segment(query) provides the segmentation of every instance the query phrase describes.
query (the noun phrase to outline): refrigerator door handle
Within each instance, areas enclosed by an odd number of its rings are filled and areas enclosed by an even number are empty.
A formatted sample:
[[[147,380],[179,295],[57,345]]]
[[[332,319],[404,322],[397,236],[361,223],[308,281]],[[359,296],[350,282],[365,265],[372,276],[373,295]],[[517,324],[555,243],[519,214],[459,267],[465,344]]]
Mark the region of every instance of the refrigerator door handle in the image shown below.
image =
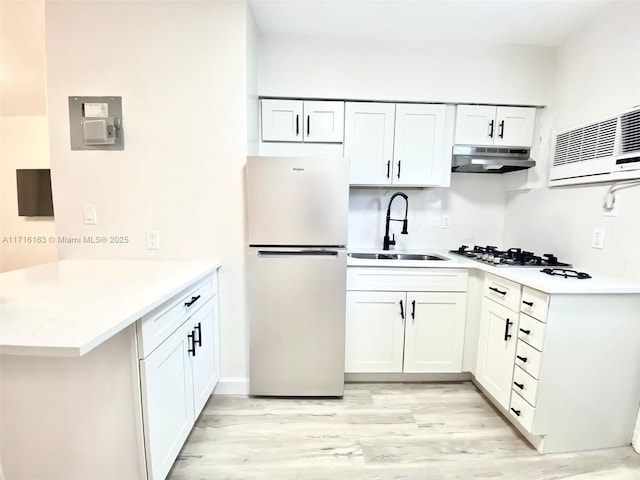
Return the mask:
[[[292,251],[276,251],[258,250],[258,257],[271,258],[303,257],[316,257],[337,258],[339,252],[335,251],[306,250]]]

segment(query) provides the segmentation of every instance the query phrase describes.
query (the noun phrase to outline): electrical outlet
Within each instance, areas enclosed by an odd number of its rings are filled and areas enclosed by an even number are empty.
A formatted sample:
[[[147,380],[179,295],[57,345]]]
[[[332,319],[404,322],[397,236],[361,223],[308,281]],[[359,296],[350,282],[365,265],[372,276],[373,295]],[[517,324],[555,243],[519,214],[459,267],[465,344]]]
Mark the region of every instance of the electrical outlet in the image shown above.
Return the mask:
[[[592,240],[592,248],[597,249],[604,249],[605,241],[605,230],[601,229],[596,229],[593,231]]]
[[[442,229],[446,229],[450,228],[450,216],[448,215],[443,215],[441,221],[441,223]]]
[[[97,224],[97,216],[96,209],[95,205],[83,205],[83,220],[84,224],[89,224],[93,225]]]
[[[160,245],[159,234],[157,231],[147,231],[146,234],[146,242],[147,250],[158,250],[160,249]]]

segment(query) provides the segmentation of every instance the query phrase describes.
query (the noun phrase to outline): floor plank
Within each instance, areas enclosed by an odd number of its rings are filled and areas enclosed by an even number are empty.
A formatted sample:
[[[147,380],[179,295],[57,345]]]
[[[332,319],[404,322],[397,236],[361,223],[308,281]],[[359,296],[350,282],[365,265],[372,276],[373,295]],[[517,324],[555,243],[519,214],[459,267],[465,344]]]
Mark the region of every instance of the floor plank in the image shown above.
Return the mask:
[[[240,396],[216,396],[211,398],[182,450],[168,478],[172,480],[227,479],[330,480],[414,480],[510,479],[517,480],[640,480],[640,456],[628,447],[565,454],[539,455],[469,382],[457,383],[403,384],[346,384],[344,399],[275,399]]]

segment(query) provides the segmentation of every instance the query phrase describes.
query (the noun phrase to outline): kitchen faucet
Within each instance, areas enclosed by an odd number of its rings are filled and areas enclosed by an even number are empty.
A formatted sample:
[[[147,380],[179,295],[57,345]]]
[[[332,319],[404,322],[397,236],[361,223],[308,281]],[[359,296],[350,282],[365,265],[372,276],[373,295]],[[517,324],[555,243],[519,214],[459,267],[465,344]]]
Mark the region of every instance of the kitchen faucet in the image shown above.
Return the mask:
[[[403,221],[403,226],[401,234],[408,234],[407,228],[408,220],[407,221],[408,207],[408,196],[401,192],[396,192],[391,198],[389,202],[386,215],[385,234],[383,242],[383,250],[387,250],[396,243],[395,239],[395,235],[394,233],[392,239],[389,238],[389,231],[390,221]],[[403,197],[405,201],[405,216],[403,220],[399,219],[393,219],[390,217],[391,211],[391,207],[394,199],[399,196]]]

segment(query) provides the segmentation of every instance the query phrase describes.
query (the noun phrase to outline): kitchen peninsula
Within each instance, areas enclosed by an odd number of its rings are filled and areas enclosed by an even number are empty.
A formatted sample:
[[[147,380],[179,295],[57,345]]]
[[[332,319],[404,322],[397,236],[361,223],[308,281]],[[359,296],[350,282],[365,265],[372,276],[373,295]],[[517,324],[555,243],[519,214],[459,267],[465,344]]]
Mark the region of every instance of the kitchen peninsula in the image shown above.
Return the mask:
[[[209,261],[87,260],[63,260],[0,275],[1,309],[0,331],[1,373],[1,462],[5,475],[12,479],[75,479],[98,478],[139,479],[164,478],[220,376],[217,277],[218,263]]]

